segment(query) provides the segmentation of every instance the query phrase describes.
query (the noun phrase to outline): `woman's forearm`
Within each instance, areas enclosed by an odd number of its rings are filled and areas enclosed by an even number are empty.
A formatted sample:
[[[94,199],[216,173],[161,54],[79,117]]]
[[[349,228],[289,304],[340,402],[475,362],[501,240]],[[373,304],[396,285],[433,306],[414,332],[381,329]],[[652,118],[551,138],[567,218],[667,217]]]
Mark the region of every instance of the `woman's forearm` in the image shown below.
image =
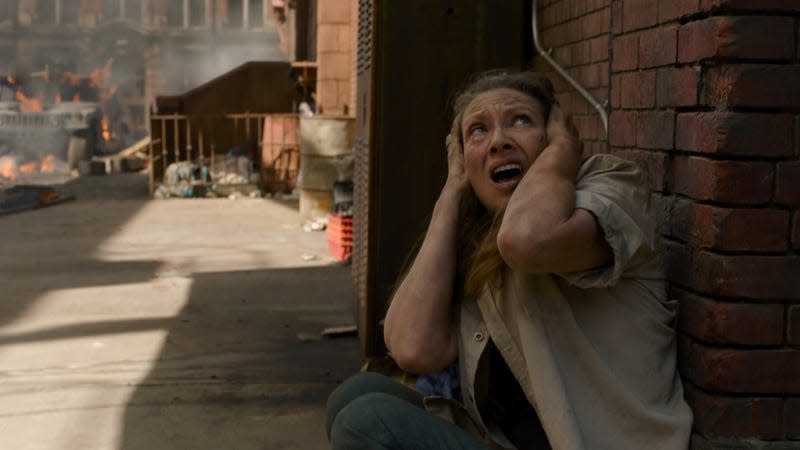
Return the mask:
[[[388,348],[400,367],[410,372],[421,373],[442,369],[454,361],[457,355],[457,348],[453,325],[452,309],[453,291],[456,269],[456,241],[460,202],[463,188],[449,182],[444,188],[434,208],[433,215],[422,245],[410,269],[394,295],[385,320],[384,336]]]
[[[509,200],[498,237],[498,247],[503,258],[510,267],[530,272],[550,273],[582,266],[582,261],[576,260],[567,247],[573,245],[569,241],[573,233],[580,233],[589,226],[582,220],[573,223],[574,214],[575,180],[580,163],[580,155],[568,140],[558,139],[550,143],[541,153],[522,179]],[[586,219],[581,215],[578,219]]]

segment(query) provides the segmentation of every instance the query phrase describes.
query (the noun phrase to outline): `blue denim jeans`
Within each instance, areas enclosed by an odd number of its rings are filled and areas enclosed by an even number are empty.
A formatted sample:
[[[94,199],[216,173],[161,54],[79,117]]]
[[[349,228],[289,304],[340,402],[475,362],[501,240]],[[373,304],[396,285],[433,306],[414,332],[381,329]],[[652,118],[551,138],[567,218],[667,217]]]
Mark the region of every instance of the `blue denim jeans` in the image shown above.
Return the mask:
[[[383,375],[367,372],[350,377],[330,395],[327,404],[326,429],[333,450],[354,450],[369,449],[394,450],[492,450],[488,445],[459,427],[425,410],[421,394]]]

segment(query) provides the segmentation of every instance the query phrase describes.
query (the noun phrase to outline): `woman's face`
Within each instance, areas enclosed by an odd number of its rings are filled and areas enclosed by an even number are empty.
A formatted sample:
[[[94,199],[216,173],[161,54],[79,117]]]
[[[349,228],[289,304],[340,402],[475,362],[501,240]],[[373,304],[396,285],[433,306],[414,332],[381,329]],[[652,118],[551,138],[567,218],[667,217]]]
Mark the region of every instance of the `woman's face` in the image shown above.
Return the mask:
[[[532,164],[546,146],[546,121],[541,103],[528,95],[512,89],[502,88],[488,91],[478,95],[464,110],[461,123],[464,146],[465,169],[469,181],[477,197],[488,210],[496,212],[504,208],[514,190]]]

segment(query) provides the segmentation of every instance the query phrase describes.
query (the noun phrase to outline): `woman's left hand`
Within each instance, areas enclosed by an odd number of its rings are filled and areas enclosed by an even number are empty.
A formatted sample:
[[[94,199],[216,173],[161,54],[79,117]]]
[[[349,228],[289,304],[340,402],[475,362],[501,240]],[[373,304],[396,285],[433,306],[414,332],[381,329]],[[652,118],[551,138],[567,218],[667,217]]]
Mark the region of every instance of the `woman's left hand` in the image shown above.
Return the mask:
[[[570,167],[576,174],[579,166],[582,155],[583,146],[576,127],[570,115],[565,113],[558,104],[554,104],[551,109],[546,126],[546,130],[548,142],[548,146],[553,146],[558,148],[562,158],[570,159]]]

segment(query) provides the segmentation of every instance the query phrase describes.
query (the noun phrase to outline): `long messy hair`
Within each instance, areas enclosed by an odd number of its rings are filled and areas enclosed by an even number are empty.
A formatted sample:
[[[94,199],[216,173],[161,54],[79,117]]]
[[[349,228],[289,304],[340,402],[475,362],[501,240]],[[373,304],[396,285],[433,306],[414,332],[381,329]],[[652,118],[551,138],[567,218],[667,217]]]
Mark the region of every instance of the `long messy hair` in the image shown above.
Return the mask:
[[[499,287],[502,283],[502,276],[506,266],[497,247],[497,237],[502,221],[504,211],[490,212],[479,200],[471,189],[469,193],[463,198],[459,209],[460,215],[457,285],[467,297],[476,297],[487,283]],[[490,71],[479,75],[471,80],[455,99],[453,109],[455,121],[460,124],[465,110],[478,95],[496,89],[507,88],[523,93],[540,102],[545,121],[549,116],[550,110],[555,102],[553,85],[547,77],[539,73],[526,71],[520,72]],[[459,125],[459,140],[463,146],[462,132]]]

